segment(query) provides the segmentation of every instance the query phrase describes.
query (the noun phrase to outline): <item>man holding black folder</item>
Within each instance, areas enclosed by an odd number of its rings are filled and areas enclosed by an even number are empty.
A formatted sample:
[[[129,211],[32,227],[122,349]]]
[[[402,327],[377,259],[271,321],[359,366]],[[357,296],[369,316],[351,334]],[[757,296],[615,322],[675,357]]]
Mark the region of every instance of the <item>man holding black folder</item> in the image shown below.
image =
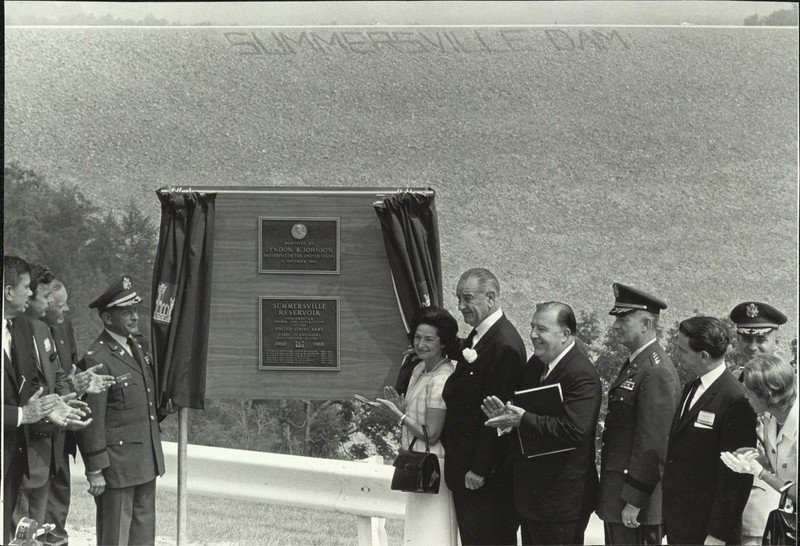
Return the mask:
[[[535,352],[523,369],[523,376],[512,403],[505,404],[496,395],[484,399],[483,410],[490,418],[486,425],[500,428],[517,427],[518,439],[514,448],[514,463],[513,467],[515,508],[521,518],[522,542],[527,545],[583,544],[585,530],[595,506],[598,482],[595,460],[595,435],[602,394],[600,378],[592,363],[575,343],[576,319],[570,306],[559,302],[549,302],[538,305],[531,322],[531,338]],[[562,403],[547,402],[533,411],[534,405],[540,398],[531,392],[542,392],[544,397],[560,388]],[[524,394],[520,392],[545,387]],[[536,447],[547,446],[545,451]]]
[[[608,393],[608,409],[603,436],[600,494],[597,509],[598,515],[604,522],[606,544],[661,545],[663,537],[661,476],[666,456],[667,443],[673,415],[681,392],[680,380],[671,360],[658,343],[656,333],[660,311],[667,308],[667,304],[655,297],[640,290],[614,282],[615,304],[609,314],[616,317],[612,330],[618,341],[631,351],[631,355],[622,366]]]

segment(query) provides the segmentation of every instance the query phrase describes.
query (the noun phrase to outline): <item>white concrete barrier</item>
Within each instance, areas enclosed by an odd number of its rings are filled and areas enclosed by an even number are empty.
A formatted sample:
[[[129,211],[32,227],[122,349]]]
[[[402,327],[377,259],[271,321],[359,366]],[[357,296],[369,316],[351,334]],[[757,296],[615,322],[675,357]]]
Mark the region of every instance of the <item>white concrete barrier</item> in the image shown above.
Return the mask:
[[[359,545],[385,546],[387,542],[383,518],[404,520],[405,494],[389,489],[394,467],[381,464],[380,457],[354,462],[239,450],[189,444],[188,449],[188,494],[236,499],[338,512],[358,516]],[[158,489],[177,492],[177,443],[163,441],[166,469],[166,475],[158,481]],[[585,544],[602,544],[604,539],[602,523],[593,513],[585,538]],[[72,476],[73,481],[80,481],[85,486],[84,467],[79,455]]]
[[[373,518],[404,519],[405,494],[389,489],[394,467],[382,464],[380,457],[354,462],[239,450],[190,444],[187,449],[188,467],[187,491],[189,495],[211,496],[331,511],[359,516],[358,531],[360,544],[387,544],[382,520]],[[163,442],[166,473],[158,482],[158,489],[177,492],[177,443]],[[73,480],[85,480],[83,463],[78,456],[77,466],[73,470]]]

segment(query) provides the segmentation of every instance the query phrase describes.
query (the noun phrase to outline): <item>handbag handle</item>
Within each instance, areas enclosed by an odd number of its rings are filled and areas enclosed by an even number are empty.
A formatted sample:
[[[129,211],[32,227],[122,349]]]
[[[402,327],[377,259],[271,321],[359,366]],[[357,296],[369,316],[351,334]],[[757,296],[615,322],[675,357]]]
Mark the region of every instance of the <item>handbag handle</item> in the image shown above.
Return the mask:
[[[429,447],[429,443],[427,429],[425,425],[421,425],[423,431],[425,442],[425,453],[430,453]],[[408,450],[411,451],[417,439],[416,435],[413,439],[409,446]]]
[[[793,484],[790,484],[783,489],[779,502],[778,509],[786,512],[790,510],[792,511],[790,512],[796,514],[796,506],[792,499],[788,495],[789,490]]]

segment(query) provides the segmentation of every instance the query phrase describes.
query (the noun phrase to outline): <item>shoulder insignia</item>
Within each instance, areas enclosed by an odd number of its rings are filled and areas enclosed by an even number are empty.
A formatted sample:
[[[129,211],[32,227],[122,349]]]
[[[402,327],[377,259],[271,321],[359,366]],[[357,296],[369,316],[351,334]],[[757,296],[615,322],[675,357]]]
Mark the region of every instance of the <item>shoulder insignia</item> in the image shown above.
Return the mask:
[[[659,366],[661,362],[660,356],[656,353],[655,352],[650,355],[651,366]]]

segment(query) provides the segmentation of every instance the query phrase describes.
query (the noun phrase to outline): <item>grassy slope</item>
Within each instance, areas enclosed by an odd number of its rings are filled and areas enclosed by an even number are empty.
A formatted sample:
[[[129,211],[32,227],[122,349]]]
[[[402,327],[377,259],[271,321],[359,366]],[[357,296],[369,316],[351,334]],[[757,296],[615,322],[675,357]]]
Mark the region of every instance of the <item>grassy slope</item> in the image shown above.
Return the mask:
[[[798,43],[794,29],[621,28],[617,31],[628,47],[559,51],[540,28],[527,31],[528,52],[324,54],[307,51],[285,56],[243,55],[244,48],[230,48],[220,29],[7,29],[6,39],[5,154],[55,179],[73,181],[109,207],[124,207],[129,199],[158,215],[153,190],[162,185],[433,186],[437,191],[447,304],[454,310],[453,287],[462,269],[483,264],[496,272],[503,283],[505,309],[524,332],[534,302],[557,298],[604,314],[611,302],[611,281],[629,282],[655,292],[669,303],[668,322],[689,316],[694,308],[720,316],[746,297],[773,302],[793,317],[786,331],[797,333],[797,85]],[[496,31],[485,30],[489,40],[498,41]],[[566,30],[576,42],[579,30]],[[268,29],[258,33],[268,43]]]

